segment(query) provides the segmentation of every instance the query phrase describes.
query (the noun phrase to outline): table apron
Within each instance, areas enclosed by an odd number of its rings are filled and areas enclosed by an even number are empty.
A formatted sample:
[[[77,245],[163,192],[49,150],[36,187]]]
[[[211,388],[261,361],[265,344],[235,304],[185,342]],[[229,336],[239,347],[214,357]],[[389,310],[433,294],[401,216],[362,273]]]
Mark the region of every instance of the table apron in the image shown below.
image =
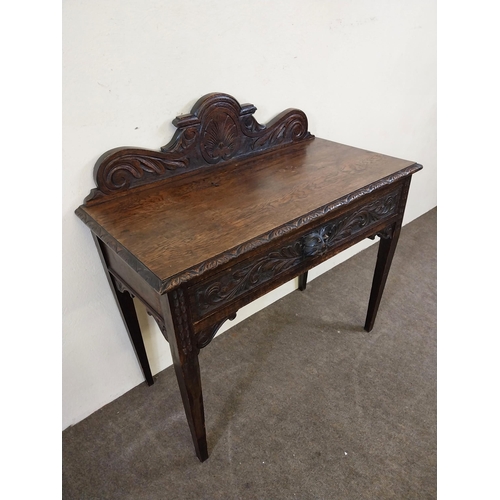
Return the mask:
[[[400,203],[402,192],[402,185],[395,189],[393,185],[391,190],[358,204],[340,215],[335,215],[327,221],[325,216],[313,226],[273,243],[272,248],[267,248],[249,258],[245,259],[201,282],[189,287],[190,307],[195,331],[199,331],[235,312],[240,308],[273,289],[316,266],[352,245],[385,229],[401,218]]]

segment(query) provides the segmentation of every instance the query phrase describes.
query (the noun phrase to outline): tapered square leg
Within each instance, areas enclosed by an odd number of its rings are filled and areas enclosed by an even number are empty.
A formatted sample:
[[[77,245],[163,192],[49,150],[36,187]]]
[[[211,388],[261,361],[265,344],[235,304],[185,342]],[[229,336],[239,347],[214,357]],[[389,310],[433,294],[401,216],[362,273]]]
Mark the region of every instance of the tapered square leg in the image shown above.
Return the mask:
[[[204,410],[198,354],[192,354],[186,357],[181,356],[178,362],[174,364],[176,375],[182,398],[186,416],[192,437],[197,457],[202,462],[208,458]]]
[[[205,461],[208,457],[203,399],[199,364],[198,359],[199,350],[196,344],[189,318],[188,304],[186,302],[181,288],[161,297],[161,303],[165,324],[165,333],[170,346],[173,362],[186,416],[191,433],[196,454],[200,461]]]
[[[114,278],[109,272],[101,246],[103,244],[93,233],[93,237],[111,289],[117,304],[119,310],[132,343],[143,373],[147,382],[150,386],[154,384],[154,380],[151,371],[144,343],[133,300],[129,293],[125,291],[120,291]]]
[[[399,237],[401,228],[401,223],[396,223],[393,230],[382,234],[379,244],[377,259],[371,291],[366,319],[364,329],[369,333],[373,328],[374,324],[389,272]]]
[[[307,271],[300,275],[299,274],[298,282],[298,286],[299,290],[303,291],[306,289],[307,283],[308,272]]]

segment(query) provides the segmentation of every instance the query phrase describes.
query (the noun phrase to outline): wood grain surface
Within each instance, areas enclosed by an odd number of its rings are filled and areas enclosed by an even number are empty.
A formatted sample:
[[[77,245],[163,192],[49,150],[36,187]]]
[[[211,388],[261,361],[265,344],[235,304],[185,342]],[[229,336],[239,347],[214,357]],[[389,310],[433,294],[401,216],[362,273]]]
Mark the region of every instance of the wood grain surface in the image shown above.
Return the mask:
[[[162,280],[245,243],[271,230],[331,203],[348,193],[353,193],[413,165],[413,162],[383,155],[321,139],[317,138],[245,160],[237,160],[207,169],[206,175],[198,170],[196,176],[185,176],[129,191],[124,195],[96,205],[80,207],[112,237]]]
[[[148,384],[154,383],[149,365],[132,296],[143,302],[169,343],[180,391],[196,454],[201,462],[208,458],[204,410],[198,353],[208,345],[224,321],[234,318],[240,308],[296,276],[301,276],[300,287],[304,291],[308,270],[365,238],[379,235],[381,239],[365,325],[367,331],[372,330],[399,236],[412,174],[423,168],[416,163],[316,138],[308,130],[307,116],[301,111],[290,107],[265,125],[259,124],[252,116],[256,108],[249,104],[241,105],[228,94],[214,93],[199,98],[190,113],[174,119],[177,131],[169,144],[157,151],[134,148],[116,148],[105,153],[98,159],[94,169],[95,187],[75,212],[92,231],[110,285]]]

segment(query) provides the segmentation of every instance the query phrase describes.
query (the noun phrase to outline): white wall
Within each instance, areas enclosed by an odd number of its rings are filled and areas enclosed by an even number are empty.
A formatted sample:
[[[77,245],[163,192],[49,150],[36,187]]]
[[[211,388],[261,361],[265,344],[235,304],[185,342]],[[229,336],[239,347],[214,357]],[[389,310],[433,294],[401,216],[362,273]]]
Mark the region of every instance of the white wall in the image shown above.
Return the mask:
[[[436,4],[430,0],[332,0],[244,1],[224,0],[199,1],[131,0],[63,0],[63,428],[76,423],[143,381],[142,374],[111,294],[88,228],[73,213],[93,186],[92,167],[102,152],[117,146],[135,146],[157,149],[169,141],[175,129],[170,121],[179,114],[186,113],[200,96],[216,91],[232,94],[241,103],[249,102],[257,105],[256,120],[266,122],[283,109],[294,106],[307,112],[310,132],[319,137],[422,163],[425,169],[413,177],[405,221],[410,221],[436,206]],[[169,348],[155,324],[140,307],[139,313],[154,374],[171,364]],[[296,288],[293,281],[239,312],[238,321]],[[372,243],[369,239],[310,273],[311,278]]]

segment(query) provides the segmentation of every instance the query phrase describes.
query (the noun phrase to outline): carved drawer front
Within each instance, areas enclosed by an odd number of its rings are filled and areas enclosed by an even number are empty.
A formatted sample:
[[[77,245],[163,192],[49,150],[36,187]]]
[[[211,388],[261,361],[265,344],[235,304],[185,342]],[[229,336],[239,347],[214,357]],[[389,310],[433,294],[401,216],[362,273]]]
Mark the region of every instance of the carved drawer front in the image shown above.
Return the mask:
[[[297,275],[304,266],[313,267],[315,261],[320,262],[337,246],[385,220],[398,213],[399,189],[354,210],[349,211],[302,234],[295,239],[282,244],[280,248],[268,250],[252,259],[245,260],[197,285],[195,293],[194,316],[198,319],[242,297],[284,274],[293,274],[293,269],[297,267]]]

